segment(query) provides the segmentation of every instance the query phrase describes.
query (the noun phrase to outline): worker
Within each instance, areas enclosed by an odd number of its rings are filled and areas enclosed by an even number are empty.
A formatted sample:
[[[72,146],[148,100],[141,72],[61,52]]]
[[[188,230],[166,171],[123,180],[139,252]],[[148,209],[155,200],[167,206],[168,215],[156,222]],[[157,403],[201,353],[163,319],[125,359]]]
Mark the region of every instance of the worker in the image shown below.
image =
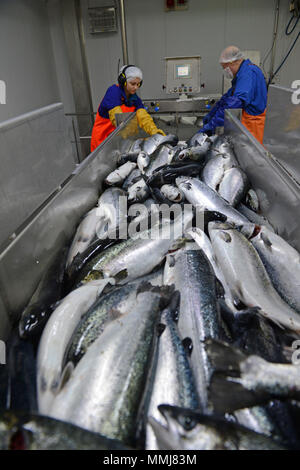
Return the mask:
[[[242,108],[242,113],[241,122],[256,139],[262,144],[263,140],[264,129],[267,99],[267,88],[264,76],[259,67],[255,65],[249,60],[245,60],[244,55],[236,46],[229,46],[221,53],[219,61],[222,67],[225,77],[232,80],[232,86],[221,98],[211,110],[203,119],[203,127],[198,131],[211,135],[215,132],[216,127],[224,126],[224,109]]]
[[[143,79],[142,71],[137,67],[133,65],[126,65],[121,68],[118,78],[118,85],[114,84],[108,88],[99,106],[92,132],[91,141],[91,151],[95,150],[116,128],[116,119],[115,115],[124,112],[136,112],[138,125],[149,135],[153,135],[157,133],[165,135],[163,131],[157,128],[153,120],[146,110],[140,98],[137,96],[136,91],[141,87]]]

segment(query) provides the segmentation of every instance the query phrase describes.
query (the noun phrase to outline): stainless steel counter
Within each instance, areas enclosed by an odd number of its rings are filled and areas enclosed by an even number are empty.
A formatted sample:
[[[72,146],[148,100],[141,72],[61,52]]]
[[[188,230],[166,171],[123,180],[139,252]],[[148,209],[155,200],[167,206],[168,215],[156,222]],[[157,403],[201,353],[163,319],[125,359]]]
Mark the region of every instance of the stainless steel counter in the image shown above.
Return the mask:
[[[264,216],[266,216],[277,232],[300,252],[300,185],[266,148],[257,141],[231,112],[228,109],[225,113],[225,133],[231,136],[238,161],[247,174],[253,188],[257,192],[261,205],[261,209]]]
[[[293,97],[295,90],[273,85],[269,87],[265,129],[264,136],[264,145],[272,154],[276,159],[289,173],[295,179],[300,183],[300,104],[293,103]]]

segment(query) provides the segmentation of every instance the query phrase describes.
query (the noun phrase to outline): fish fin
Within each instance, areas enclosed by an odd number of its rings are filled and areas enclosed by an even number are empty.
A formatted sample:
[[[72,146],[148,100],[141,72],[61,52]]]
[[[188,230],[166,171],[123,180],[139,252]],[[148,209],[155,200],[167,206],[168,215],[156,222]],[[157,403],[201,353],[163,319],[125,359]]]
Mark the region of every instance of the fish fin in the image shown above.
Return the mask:
[[[239,326],[244,326],[242,327],[250,326],[250,324],[254,319],[258,317],[258,314],[260,314],[260,307],[253,307],[237,312],[234,316],[234,320],[236,325]]]
[[[174,284],[170,285],[162,286],[153,286],[151,283],[147,281],[143,281],[139,286],[137,290],[137,295],[143,292],[151,291],[152,292],[156,292],[160,294],[160,302],[159,306],[161,310],[167,307],[170,303],[174,295],[174,292],[175,288]]]
[[[248,357],[240,351],[234,348],[227,343],[219,341],[213,339],[209,339],[205,341],[207,353],[214,370],[217,372],[227,372],[229,369],[233,375],[237,377],[240,375],[240,363]]]
[[[72,374],[74,369],[74,365],[72,362],[68,362],[62,372],[59,384],[57,388],[57,392],[55,393],[59,393],[62,390],[69,380]]]
[[[209,386],[209,399],[210,405],[213,409],[214,413],[221,414],[233,412],[233,411],[258,405],[264,403],[268,399],[266,394],[258,394],[246,389],[239,381],[240,375],[240,364],[248,357],[239,350],[225,343],[211,339],[205,341],[209,361],[213,370]]]
[[[162,323],[159,323],[156,328],[157,336],[160,337],[162,335],[166,328],[166,325]]]
[[[180,305],[180,291],[177,290],[173,292],[170,302],[167,308],[169,309],[171,316],[173,321],[178,322],[179,317]]]
[[[279,322],[275,319],[271,317],[270,316],[270,315],[265,312],[264,311],[260,309],[258,313],[263,316],[263,317],[271,322],[275,323],[277,327],[279,327],[282,331],[286,330],[286,328]],[[298,337],[297,335],[296,337]]]
[[[191,356],[193,348],[193,343],[191,338],[187,337],[183,339],[182,342],[183,347],[188,356]]]
[[[128,276],[128,271],[126,268],[120,271],[115,275],[113,276],[116,281],[116,283],[120,283],[118,282],[125,280]]]
[[[216,276],[215,278],[216,294],[217,298],[224,298],[225,294],[225,290],[222,283],[220,281]]]
[[[268,238],[264,233],[261,233],[261,239],[263,240],[264,244],[268,250],[272,251],[272,244],[270,240]]]
[[[170,255],[169,258],[169,267],[174,267],[176,262],[175,257],[174,255]]]

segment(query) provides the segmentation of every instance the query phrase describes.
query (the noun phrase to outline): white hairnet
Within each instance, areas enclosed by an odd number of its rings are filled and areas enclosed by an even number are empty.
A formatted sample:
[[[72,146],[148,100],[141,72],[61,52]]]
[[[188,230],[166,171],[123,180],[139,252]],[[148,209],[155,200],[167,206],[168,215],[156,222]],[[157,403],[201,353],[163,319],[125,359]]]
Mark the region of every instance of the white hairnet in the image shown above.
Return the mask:
[[[124,72],[127,79],[127,80],[131,79],[138,78],[141,80],[143,80],[143,76],[142,72],[138,67],[134,66],[129,66]],[[124,71],[123,70],[127,67],[126,65],[121,68],[120,73]]]
[[[243,52],[241,52],[239,48],[235,46],[230,46],[225,49],[222,52],[220,56],[219,62],[222,63],[226,63],[235,62],[233,61],[244,59],[244,57],[245,57]]]

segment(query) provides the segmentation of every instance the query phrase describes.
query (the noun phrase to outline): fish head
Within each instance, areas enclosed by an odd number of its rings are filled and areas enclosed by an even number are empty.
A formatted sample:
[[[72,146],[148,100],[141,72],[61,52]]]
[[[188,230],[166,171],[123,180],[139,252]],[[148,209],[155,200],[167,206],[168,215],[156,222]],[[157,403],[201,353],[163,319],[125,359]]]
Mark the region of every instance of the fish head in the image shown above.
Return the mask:
[[[227,222],[215,221],[211,221],[208,223],[208,227],[210,236],[211,236],[213,231],[217,231],[221,230],[224,231],[229,230],[234,228],[233,225]]]
[[[175,182],[178,187],[183,193],[192,189],[191,178],[187,178],[186,176],[180,176],[176,178]]]
[[[160,423],[153,418],[149,418],[149,422],[155,434],[159,449],[162,450],[209,450],[222,448],[222,443],[221,438],[217,430],[209,424],[209,420],[203,415],[192,410],[169,405],[161,404],[158,408],[160,412],[163,416],[166,422],[166,426]]]

